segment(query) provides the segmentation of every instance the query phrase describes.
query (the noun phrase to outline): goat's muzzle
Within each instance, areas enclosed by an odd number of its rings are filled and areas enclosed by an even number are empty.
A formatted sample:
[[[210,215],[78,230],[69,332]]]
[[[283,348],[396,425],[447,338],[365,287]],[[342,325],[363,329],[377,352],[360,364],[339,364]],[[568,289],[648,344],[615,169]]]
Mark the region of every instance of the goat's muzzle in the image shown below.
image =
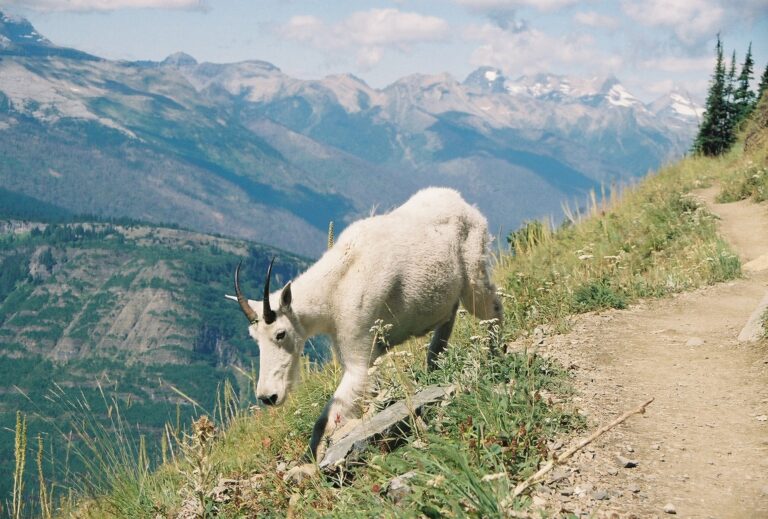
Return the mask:
[[[273,406],[277,403],[278,399],[278,395],[276,394],[271,394],[273,395],[266,396],[262,396],[258,397],[259,400],[263,405],[268,406]]]

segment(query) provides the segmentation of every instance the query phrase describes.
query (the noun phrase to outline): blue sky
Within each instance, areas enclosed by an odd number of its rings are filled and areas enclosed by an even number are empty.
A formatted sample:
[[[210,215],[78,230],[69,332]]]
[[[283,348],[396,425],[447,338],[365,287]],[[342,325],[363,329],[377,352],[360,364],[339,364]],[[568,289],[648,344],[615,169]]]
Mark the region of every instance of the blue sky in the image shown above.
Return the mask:
[[[639,98],[648,101],[677,85],[690,91],[695,97],[703,98],[712,68],[715,33],[721,32],[728,53],[735,48],[740,62],[751,40],[758,77],[768,60],[768,2],[764,0],[623,0],[619,1],[527,0],[403,0],[395,1],[245,0],[0,0],[0,9],[29,18],[39,31],[57,44],[70,46],[112,59],[161,59],[175,51],[185,51],[201,61],[229,62],[253,59],[267,60],[289,74],[303,79],[350,71],[378,88],[411,73],[449,73],[461,80],[479,65],[497,66],[509,77],[544,72],[586,77],[615,75]]]

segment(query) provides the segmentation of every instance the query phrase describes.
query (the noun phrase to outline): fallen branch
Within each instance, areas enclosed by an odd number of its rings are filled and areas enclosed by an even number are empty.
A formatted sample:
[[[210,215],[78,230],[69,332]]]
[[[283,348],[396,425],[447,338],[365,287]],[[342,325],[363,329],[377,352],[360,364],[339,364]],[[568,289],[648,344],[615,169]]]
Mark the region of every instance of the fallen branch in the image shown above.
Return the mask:
[[[633,410],[627,412],[608,424],[602,426],[587,438],[583,439],[575,445],[560,455],[555,457],[544,465],[540,470],[516,486],[512,494],[512,498],[518,497],[521,494],[528,488],[542,479],[542,477],[550,471],[556,466],[561,464],[573,455],[603,434],[624,421],[634,414],[643,414],[647,406],[655,400],[652,398]]]
[[[363,421],[344,436],[333,443],[328,449],[319,464],[319,469],[328,469],[333,468],[344,462],[353,451],[360,451],[374,438],[385,436],[405,420],[413,416],[424,406],[450,397],[455,391],[455,386],[429,386],[406,400],[401,400],[381,411],[370,418]]]

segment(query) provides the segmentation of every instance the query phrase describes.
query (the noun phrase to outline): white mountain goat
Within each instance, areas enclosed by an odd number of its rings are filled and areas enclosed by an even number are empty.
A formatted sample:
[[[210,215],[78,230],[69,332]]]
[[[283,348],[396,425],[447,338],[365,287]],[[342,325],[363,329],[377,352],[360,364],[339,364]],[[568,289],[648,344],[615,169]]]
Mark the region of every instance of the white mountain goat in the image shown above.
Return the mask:
[[[486,220],[478,210],[464,201],[458,192],[445,188],[428,188],[418,192],[403,205],[386,214],[370,217],[353,223],[339,237],[336,243],[309,269],[277,292],[270,294],[269,287],[272,265],[268,269],[263,298],[260,303],[245,298],[239,287],[239,265],[235,273],[236,298],[250,323],[249,332],[259,345],[260,363],[257,398],[266,405],[280,405],[299,380],[300,355],[306,340],[313,335],[326,334],[331,338],[335,353],[343,369],[341,382],[313,428],[310,450],[313,457],[322,438],[331,428],[360,413],[359,403],[366,389],[368,369],[387,348],[434,330],[427,357],[428,367],[434,369],[437,356],[444,350],[450,337],[459,303],[480,319],[502,318],[502,307],[488,273],[488,244],[490,239]],[[378,319],[393,326],[385,340],[373,345],[371,328]]]

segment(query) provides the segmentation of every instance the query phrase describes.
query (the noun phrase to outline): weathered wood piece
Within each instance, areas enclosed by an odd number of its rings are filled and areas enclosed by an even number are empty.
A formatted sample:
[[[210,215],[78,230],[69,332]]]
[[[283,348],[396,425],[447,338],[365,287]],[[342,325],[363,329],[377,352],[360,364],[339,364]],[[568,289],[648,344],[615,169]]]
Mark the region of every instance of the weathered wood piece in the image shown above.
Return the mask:
[[[345,435],[330,445],[318,466],[322,469],[333,468],[344,462],[351,453],[364,450],[368,443],[374,439],[384,437],[410,417],[415,415],[426,405],[446,399],[455,392],[455,386],[430,386],[407,399],[399,401],[371,417],[364,420]]]

